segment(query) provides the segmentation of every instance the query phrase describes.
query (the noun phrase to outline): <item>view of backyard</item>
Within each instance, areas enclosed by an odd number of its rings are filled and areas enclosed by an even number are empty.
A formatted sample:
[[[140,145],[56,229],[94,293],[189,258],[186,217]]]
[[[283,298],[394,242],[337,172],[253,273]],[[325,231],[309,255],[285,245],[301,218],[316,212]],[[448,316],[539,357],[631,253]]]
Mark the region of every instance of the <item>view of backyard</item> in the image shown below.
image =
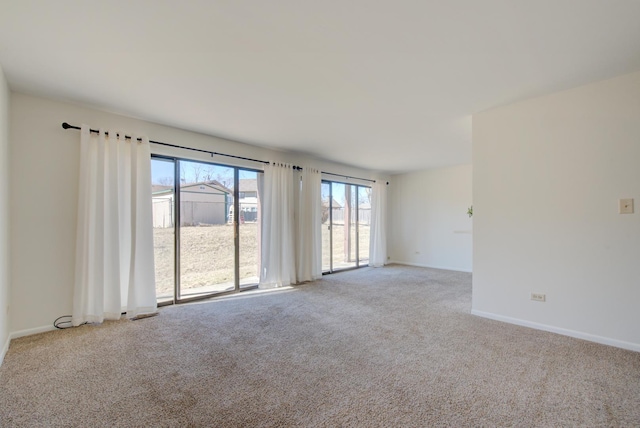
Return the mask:
[[[181,249],[180,253],[181,277],[181,297],[204,292],[221,291],[233,289],[234,268],[233,226],[229,224],[220,225],[181,227]],[[159,299],[172,297],[174,288],[174,237],[173,228],[154,228],[156,291]],[[240,284],[258,284],[258,223],[243,223],[239,225],[240,235]],[[344,225],[333,225],[333,269],[355,266],[355,242],[352,242],[351,259],[345,259]],[[359,225],[359,235],[360,265],[368,263],[369,247],[369,225]],[[329,249],[329,231],[328,224],[322,224],[323,249]],[[329,251],[323,251],[322,258],[323,270],[329,266]]]
[[[158,301],[196,297],[235,289],[235,263],[234,222],[239,221],[239,283],[241,288],[258,285],[260,273],[260,230],[259,226],[260,208],[259,183],[263,175],[258,171],[187,160],[156,158],[152,160],[152,185],[156,291]],[[369,226],[371,218],[370,187],[336,182],[323,181],[321,185],[322,211],[322,272],[366,265],[369,259]],[[174,233],[179,233],[179,253],[176,258]],[[174,297],[176,270],[178,268],[179,286],[178,295]],[[176,211],[176,199],[179,203]]]
[[[227,289],[233,289],[234,271],[234,256],[233,227],[229,224],[220,225],[181,227],[180,267],[181,271],[181,286],[182,296],[188,295],[190,291],[200,293],[204,291],[202,287],[218,286],[210,291],[223,291]],[[156,277],[156,290],[158,298],[172,296],[174,287],[174,239],[173,228],[154,228],[155,265]],[[258,262],[257,231],[258,227],[256,223],[245,223],[240,225],[240,282],[258,284]]]
[[[333,232],[333,269],[337,269],[351,267],[355,266],[355,224],[352,224],[350,257],[345,257],[345,244],[344,240],[345,232],[345,226],[342,224],[335,224],[332,226]],[[370,229],[369,225],[359,225],[359,251],[360,265],[367,264],[369,256],[369,245]],[[324,272],[329,269],[331,256],[329,251],[330,245],[330,236],[331,232],[328,221],[322,225],[322,268]]]

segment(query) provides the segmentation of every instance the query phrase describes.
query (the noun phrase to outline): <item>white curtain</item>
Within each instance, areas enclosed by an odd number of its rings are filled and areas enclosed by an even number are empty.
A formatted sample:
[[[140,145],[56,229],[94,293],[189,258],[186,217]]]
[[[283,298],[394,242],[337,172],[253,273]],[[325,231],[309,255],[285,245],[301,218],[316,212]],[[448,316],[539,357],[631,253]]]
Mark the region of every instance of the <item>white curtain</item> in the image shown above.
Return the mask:
[[[380,267],[384,266],[387,260],[386,227],[387,186],[385,182],[378,180],[372,185],[371,217],[370,240],[370,260],[369,265],[375,267]]]
[[[294,238],[295,230],[294,207],[294,170],[291,164],[273,163],[265,166],[262,205],[261,271],[259,286],[263,289],[289,285],[296,282],[295,259],[295,245]]]
[[[77,326],[86,322],[94,323],[109,319],[120,319],[122,311],[130,318],[156,311],[153,245],[150,152],[149,141],[145,137],[140,144],[134,137],[128,140],[114,132],[92,134],[87,126],[83,125],[81,131],[80,173],[76,246],[76,266],[72,325]]]
[[[319,170],[305,166],[300,175],[300,179],[297,216],[296,255],[296,278],[298,282],[311,281],[322,277],[321,232],[322,223],[321,174]]]

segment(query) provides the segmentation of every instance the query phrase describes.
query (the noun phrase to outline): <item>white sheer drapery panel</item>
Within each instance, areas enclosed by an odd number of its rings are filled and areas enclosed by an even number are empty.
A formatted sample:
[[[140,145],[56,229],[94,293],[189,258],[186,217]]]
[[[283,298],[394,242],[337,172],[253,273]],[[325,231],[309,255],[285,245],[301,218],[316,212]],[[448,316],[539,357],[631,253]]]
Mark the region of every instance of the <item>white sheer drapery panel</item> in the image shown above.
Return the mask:
[[[76,263],[72,325],[77,326],[85,322],[101,322],[105,319],[118,319],[124,311],[129,318],[156,311],[152,218],[150,147],[147,137],[139,143],[135,137],[126,140],[121,133],[100,131],[98,135],[92,134],[88,126],[82,125],[81,134],[80,177],[76,246]]]
[[[315,168],[304,167],[300,175],[301,179],[299,191],[297,219],[296,254],[296,278],[298,283],[322,278],[322,255],[321,226],[322,211],[321,188],[321,172]]]
[[[379,180],[372,184],[371,218],[370,237],[370,258],[369,265],[375,267],[380,267],[385,266],[387,259],[386,224],[387,200],[387,184]]]
[[[259,287],[266,288],[285,286],[295,283],[296,278],[295,263],[295,245],[294,238],[295,230],[294,207],[294,170],[291,164],[273,163],[265,166],[264,173],[264,183],[262,209],[261,273]]]

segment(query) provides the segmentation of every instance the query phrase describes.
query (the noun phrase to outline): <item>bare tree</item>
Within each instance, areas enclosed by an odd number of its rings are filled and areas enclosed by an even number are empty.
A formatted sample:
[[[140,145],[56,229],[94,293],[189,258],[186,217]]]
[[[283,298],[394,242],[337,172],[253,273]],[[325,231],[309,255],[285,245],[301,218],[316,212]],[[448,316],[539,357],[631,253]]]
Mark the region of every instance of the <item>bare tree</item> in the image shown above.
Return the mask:
[[[163,185],[166,186],[170,186],[174,185],[174,181],[172,177],[164,176],[166,177],[162,177],[157,180],[157,184]]]
[[[188,184],[200,182],[204,178],[205,174],[205,166],[201,164],[191,162],[186,165],[183,163],[181,163],[180,168],[180,180],[182,184]]]
[[[204,173],[203,166],[202,164],[195,163],[191,164],[194,180],[196,183],[200,182],[200,176]]]
[[[220,173],[219,172],[216,176],[216,181],[217,181],[224,186],[224,187],[229,188],[232,186],[233,182],[233,178],[231,178]]]
[[[365,193],[358,192],[358,203],[360,204],[371,203],[371,188],[367,187],[362,187],[365,191]]]
[[[186,170],[183,164],[180,164],[180,180],[181,184],[186,184]]]
[[[207,168],[203,170],[203,180],[207,181],[211,181],[214,180],[214,172],[212,168],[211,167],[207,167]]]

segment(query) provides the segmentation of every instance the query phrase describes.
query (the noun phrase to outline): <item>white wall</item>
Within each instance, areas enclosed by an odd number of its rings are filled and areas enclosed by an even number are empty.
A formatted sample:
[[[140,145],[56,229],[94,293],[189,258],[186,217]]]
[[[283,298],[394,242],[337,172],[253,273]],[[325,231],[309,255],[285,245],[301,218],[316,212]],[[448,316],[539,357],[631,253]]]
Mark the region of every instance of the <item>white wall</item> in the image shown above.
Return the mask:
[[[95,128],[99,127],[146,135],[151,139],[175,144],[265,160],[280,160],[301,165],[312,165],[326,171],[365,178],[376,178],[369,172],[290,153],[278,152],[116,115],[80,106],[35,97],[13,92],[11,102],[11,150],[12,176],[11,209],[13,237],[11,244],[12,311],[11,320],[12,337],[51,329],[52,322],[59,316],[71,313],[72,306],[76,224],[76,210],[79,168],[79,131],[61,129],[61,123],[65,121],[75,125],[85,123]],[[181,150],[161,149],[154,145],[158,153],[173,154],[183,157],[212,161],[211,157]],[[261,164],[243,162],[235,165],[261,168]],[[231,158],[216,158],[219,163],[234,164]]]
[[[390,210],[389,237],[389,257],[395,262],[430,267],[470,272],[472,268],[472,221],[466,213],[468,208],[472,203],[472,165],[457,166],[391,176],[389,206]]]
[[[473,118],[474,275],[473,280],[473,313],[558,332],[640,351],[640,195],[640,72],[476,114]],[[636,214],[618,214],[618,198],[634,198]],[[546,293],[546,303],[530,301],[531,292]]]
[[[10,252],[9,221],[10,215],[9,192],[10,167],[9,160],[9,112],[10,92],[2,69],[0,66],[0,364],[8,348],[10,327],[9,319],[10,301],[10,267],[9,256]]]

